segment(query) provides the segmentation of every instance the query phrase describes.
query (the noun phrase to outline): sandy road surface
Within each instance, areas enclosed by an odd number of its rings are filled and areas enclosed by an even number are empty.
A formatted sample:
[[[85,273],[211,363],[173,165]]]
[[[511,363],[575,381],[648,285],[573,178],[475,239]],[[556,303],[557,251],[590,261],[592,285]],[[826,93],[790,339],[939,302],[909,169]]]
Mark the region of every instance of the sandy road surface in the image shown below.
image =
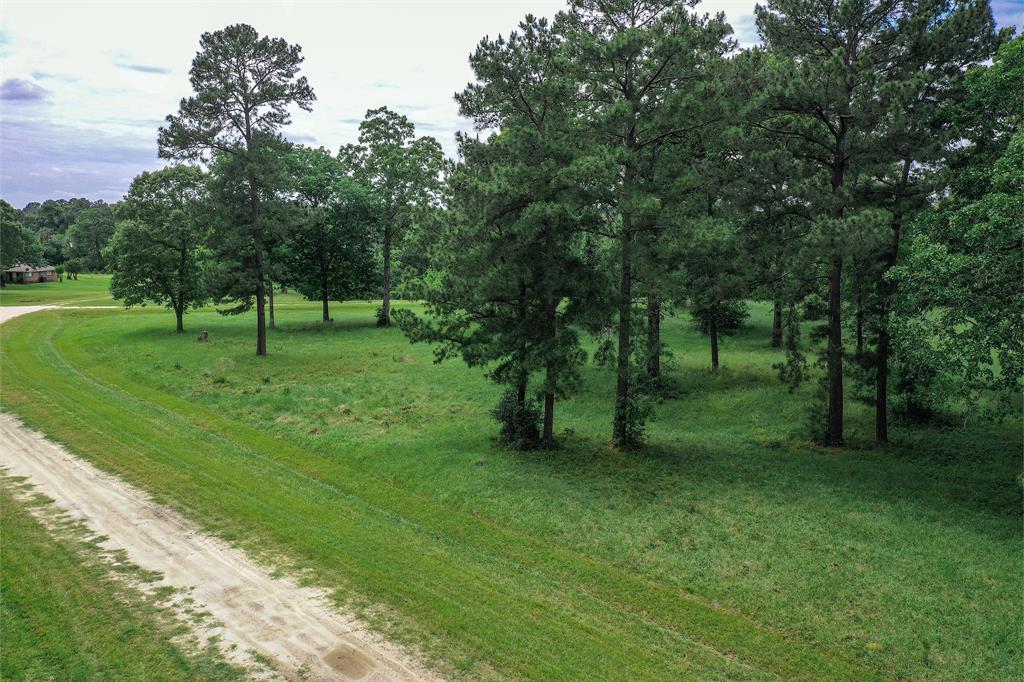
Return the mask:
[[[25,314],[42,310],[54,308],[56,306],[42,305],[36,306],[0,306],[0,324],[1,324],[15,317]]]
[[[196,607],[210,613],[224,628],[216,630],[226,644],[238,645],[226,654],[245,663],[250,650],[271,658],[280,672],[290,678],[301,672],[310,680],[363,680],[370,682],[401,680],[437,679],[393,646],[370,633],[356,618],[344,615],[328,604],[324,592],[302,587],[287,579],[273,577],[244,553],[201,531],[191,522],[176,512],[152,502],[142,491],[76,457],[25,426],[9,414],[0,412],[0,466],[12,475],[25,476],[35,489],[51,498],[74,519],[84,522],[93,532],[109,538],[103,545],[111,549],[123,549],[132,563],[163,575],[161,584],[189,590]],[[35,306],[18,308],[0,308],[0,321],[44,307]]]
[[[42,310],[57,309],[119,309],[119,306],[85,306],[63,305],[59,306],[53,305],[36,305],[34,306],[0,306],[0,324],[5,322],[18,316]]]

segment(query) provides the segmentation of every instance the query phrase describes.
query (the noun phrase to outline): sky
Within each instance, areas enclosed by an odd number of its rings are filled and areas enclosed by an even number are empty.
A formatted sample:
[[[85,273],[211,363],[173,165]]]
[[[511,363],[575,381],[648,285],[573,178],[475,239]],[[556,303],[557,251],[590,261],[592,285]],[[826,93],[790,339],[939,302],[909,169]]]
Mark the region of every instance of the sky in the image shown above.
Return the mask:
[[[297,111],[285,134],[293,142],[336,149],[357,139],[358,125],[368,109],[387,106],[408,116],[420,135],[434,135],[450,156],[455,154],[454,132],[471,129],[471,123],[460,118],[452,96],[473,78],[466,59],[482,36],[506,35],[526,13],[550,17],[565,5],[563,0],[478,0],[274,1],[207,1],[61,2],[5,0],[0,4],[0,196],[16,207],[50,198],[84,197],[112,202],[121,199],[135,174],[167,164],[157,157],[156,133],[166,115],[176,112],[180,99],[191,94],[187,73],[202,33],[240,22],[251,24],[259,33],[284,38],[303,47],[303,71],[318,96],[312,112]],[[696,11],[712,13],[724,11],[741,46],[758,42],[753,19],[754,0],[705,0]],[[1021,26],[1022,0],[993,0],[993,7],[999,24]]]

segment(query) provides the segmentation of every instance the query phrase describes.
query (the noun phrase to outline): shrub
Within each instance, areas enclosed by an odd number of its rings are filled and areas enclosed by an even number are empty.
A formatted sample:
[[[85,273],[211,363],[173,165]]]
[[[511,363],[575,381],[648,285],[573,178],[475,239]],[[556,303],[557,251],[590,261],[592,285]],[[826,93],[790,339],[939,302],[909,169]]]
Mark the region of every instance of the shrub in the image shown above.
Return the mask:
[[[639,448],[643,444],[645,437],[647,424],[654,416],[652,400],[647,396],[634,389],[626,399],[616,397],[617,414],[620,406],[624,406],[623,412],[625,416],[622,426],[622,433],[615,436],[613,445],[618,448],[628,450]]]
[[[499,438],[504,446],[514,450],[529,450],[539,448],[540,440],[540,427],[541,411],[535,400],[527,399],[523,404],[519,404],[515,390],[508,390],[503,395],[494,410],[493,415],[501,426]]]
[[[717,330],[719,334],[729,334],[741,328],[744,322],[749,315],[746,302],[742,300],[727,300],[712,306],[695,306],[691,311],[691,315],[697,328],[706,335],[711,333],[712,320],[717,322]]]

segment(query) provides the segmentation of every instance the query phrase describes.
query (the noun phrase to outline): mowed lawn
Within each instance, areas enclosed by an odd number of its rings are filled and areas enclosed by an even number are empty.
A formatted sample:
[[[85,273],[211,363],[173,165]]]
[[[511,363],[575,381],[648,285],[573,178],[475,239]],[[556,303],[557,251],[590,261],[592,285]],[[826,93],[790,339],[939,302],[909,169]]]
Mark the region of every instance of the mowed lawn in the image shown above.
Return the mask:
[[[1022,672],[1020,423],[971,425],[964,429],[900,428],[890,448],[872,446],[870,409],[850,401],[849,449],[830,451],[810,445],[801,431],[812,387],[790,395],[770,368],[782,355],[768,347],[768,308],[756,306],[749,326],[722,344],[723,372],[710,374],[707,344],[684,316],[665,322],[665,339],[674,354],[668,373],[675,388],[657,406],[645,450],[623,454],[609,447],[612,372],[588,365],[581,393],[555,408],[561,451],[512,454],[497,448],[491,410],[500,389],[456,361],[435,366],[429,347],[410,345],[399,331],[374,327],[374,303],[333,306],[334,324],[322,325],[317,306],[280,295],[267,358],[254,357],[254,317],[225,318],[206,310],[187,316],[188,335],[173,334],[173,316],[163,311],[57,311],[32,314],[0,327],[3,406],[105,469],[117,473],[231,541],[334,592],[339,603],[359,610],[389,636],[418,647],[437,667],[454,676],[545,679],[1017,679]],[[209,344],[193,340],[200,329],[209,331]]]
[[[99,274],[80,274],[77,280],[66,278],[62,281],[27,284],[9,284],[0,288],[0,306],[61,305],[112,305],[117,303],[111,299],[109,290],[110,276]]]

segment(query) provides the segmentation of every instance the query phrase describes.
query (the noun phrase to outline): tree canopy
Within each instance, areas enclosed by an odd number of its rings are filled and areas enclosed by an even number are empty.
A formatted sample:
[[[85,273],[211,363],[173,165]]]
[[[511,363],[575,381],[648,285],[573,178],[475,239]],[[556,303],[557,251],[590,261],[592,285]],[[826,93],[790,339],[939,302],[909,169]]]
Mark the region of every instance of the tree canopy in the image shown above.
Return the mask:
[[[124,200],[117,207],[118,224],[105,253],[112,268],[111,293],[127,307],[149,303],[166,306],[175,312],[177,332],[184,332],[183,317],[189,308],[200,306],[209,298],[202,283],[202,272],[209,221],[207,179],[203,171],[196,166],[174,165],[155,172],[144,172],[135,178]]]

